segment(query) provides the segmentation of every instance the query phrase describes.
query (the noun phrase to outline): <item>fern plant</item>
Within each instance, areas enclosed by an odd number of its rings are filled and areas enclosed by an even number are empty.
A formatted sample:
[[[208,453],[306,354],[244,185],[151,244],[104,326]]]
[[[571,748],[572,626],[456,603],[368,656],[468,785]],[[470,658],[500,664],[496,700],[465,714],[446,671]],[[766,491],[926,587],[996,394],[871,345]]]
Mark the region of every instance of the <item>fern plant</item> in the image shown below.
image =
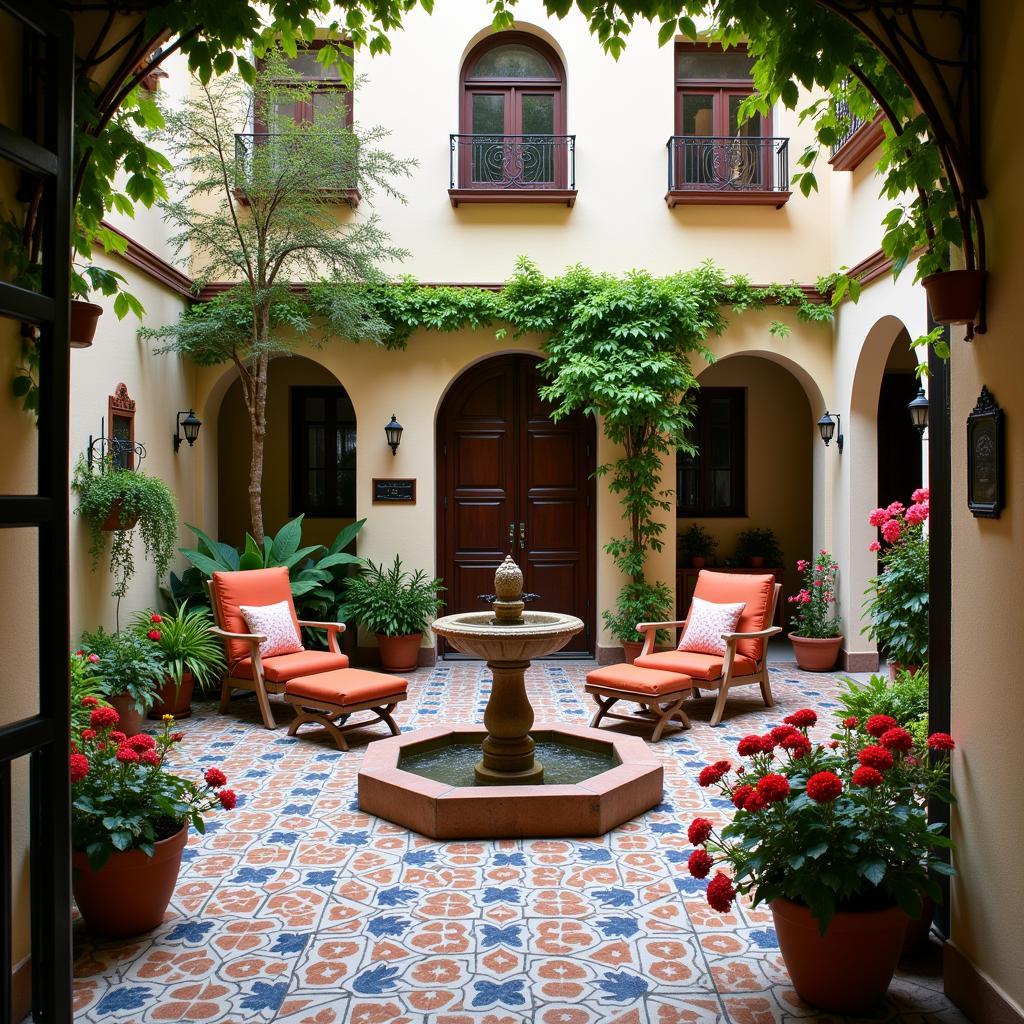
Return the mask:
[[[351,614],[370,632],[389,637],[404,636],[424,632],[443,604],[437,595],[445,589],[441,578],[430,579],[424,569],[410,572],[403,569],[400,557],[396,555],[393,565],[387,569],[370,561],[362,572],[346,580],[345,591]]]
[[[189,609],[186,602],[170,613],[160,614],[145,610],[135,616],[132,629],[137,635],[153,644],[163,662],[166,675],[174,684],[176,691],[180,690],[182,678],[186,672],[190,673],[200,689],[210,688],[217,682],[225,666],[222,642],[210,631],[213,624],[207,609]]]

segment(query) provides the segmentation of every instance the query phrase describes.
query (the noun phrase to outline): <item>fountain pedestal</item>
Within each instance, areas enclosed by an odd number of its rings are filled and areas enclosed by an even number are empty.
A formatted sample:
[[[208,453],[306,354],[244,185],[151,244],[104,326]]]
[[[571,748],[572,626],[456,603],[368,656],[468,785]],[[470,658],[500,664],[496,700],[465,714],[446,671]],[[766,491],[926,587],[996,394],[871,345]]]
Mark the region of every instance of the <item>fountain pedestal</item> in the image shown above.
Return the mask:
[[[534,713],[526,692],[524,676],[530,662],[500,662],[488,661],[492,674],[492,688],[484,716],[487,734],[482,743],[482,760],[475,766],[475,777],[479,784],[542,784],[544,772],[543,765],[536,761],[534,755],[535,743],[529,732],[534,722]]]

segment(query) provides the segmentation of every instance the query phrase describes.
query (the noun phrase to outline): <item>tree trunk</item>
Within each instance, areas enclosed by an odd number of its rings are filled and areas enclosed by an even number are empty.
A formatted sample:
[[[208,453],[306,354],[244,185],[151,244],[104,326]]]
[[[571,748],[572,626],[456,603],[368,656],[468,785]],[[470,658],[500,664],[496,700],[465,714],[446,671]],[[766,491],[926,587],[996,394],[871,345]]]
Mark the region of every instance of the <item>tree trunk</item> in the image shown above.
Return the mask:
[[[266,428],[266,409],[267,379],[269,359],[266,355],[260,355],[253,361],[252,390],[252,398],[249,407],[251,434],[251,459],[248,491],[252,537],[261,548],[265,537],[262,507],[262,482]]]

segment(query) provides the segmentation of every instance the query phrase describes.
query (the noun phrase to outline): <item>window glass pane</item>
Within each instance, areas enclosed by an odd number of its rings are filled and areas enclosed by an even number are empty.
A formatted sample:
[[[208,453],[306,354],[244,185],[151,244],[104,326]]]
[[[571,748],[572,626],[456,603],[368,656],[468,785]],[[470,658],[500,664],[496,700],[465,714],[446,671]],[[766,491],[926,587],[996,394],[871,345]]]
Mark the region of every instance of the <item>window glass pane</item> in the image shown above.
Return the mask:
[[[693,94],[687,93],[682,96],[682,136],[714,136],[713,96],[709,94]]]
[[[295,58],[286,58],[287,65],[305,79],[310,80],[339,80],[341,77],[338,63],[334,63],[329,69],[320,64],[318,57],[320,48],[300,48]],[[343,57],[346,61],[351,58]]]
[[[712,506],[717,509],[724,509],[732,506],[732,473],[728,470],[716,470],[711,471]]]
[[[502,94],[472,94],[472,133],[485,137],[471,139],[471,177],[474,182],[500,182],[506,179],[504,137],[505,129],[505,108],[506,96]],[[495,135],[497,139],[486,137]]]
[[[712,428],[710,440],[709,464],[714,468],[729,468],[732,456],[732,427],[728,425]]]
[[[677,78],[681,80],[747,80],[752,78],[753,59],[743,51],[729,50],[724,52],[712,51],[695,52],[681,48],[677,53]]]
[[[325,462],[324,427],[317,425],[309,425],[307,439],[307,464],[312,469],[318,469],[323,467]]]
[[[492,134],[503,135],[505,130],[505,94],[484,94],[474,93],[472,97],[472,119],[471,126],[473,134]]]
[[[548,61],[538,51],[527,45],[518,43],[496,46],[483,55],[477,62],[472,72],[472,77],[480,77],[506,79],[532,78],[553,79],[558,78]]]
[[[522,134],[552,134],[554,130],[554,98],[552,94],[526,94],[521,96],[522,112]]]
[[[739,108],[745,97],[738,95],[732,95],[728,96],[729,104],[729,134],[733,137],[760,138],[762,134],[762,119],[760,114],[755,114],[742,123],[739,123]]]
[[[324,88],[312,93],[313,119],[329,120],[329,124],[344,124],[347,112],[347,99],[348,95],[344,90],[333,88]]]
[[[308,421],[313,421],[322,422],[325,417],[325,400],[321,397],[310,397],[305,399],[305,416]]]
[[[550,138],[540,141],[523,138],[520,151],[516,155],[517,163],[521,163],[521,180],[530,183],[548,183],[554,181],[554,144]],[[554,97],[550,94],[527,94],[521,96],[521,134],[525,136],[534,135],[552,136],[554,127]]]
[[[312,508],[323,508],[325,496],[324,480],[325,472],[322,470],[310,470],[307,475],[307,496],[308,506]]]

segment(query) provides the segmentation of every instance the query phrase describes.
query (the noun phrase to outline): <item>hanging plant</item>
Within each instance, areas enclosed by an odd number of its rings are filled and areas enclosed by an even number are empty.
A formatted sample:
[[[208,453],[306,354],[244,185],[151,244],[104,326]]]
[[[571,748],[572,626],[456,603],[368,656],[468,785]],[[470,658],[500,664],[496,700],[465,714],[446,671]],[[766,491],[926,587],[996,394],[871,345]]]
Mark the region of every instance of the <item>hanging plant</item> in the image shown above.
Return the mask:
[[[163,481],[142,472],[116,468],[110,460],[99,461],[91,467],[80,457],[71,486],[79,500],[75,513],[86,519],[90,532],[90,553],[94,570],[106,545],[106,534],[112,531],[109,570],[114,580],[113,597],[122,598],[135,572],[134,543],[136,528],[143,541],[146,557],[154,563],[158,577],[166,574],[176,546],[178,514],[174,495]]]

